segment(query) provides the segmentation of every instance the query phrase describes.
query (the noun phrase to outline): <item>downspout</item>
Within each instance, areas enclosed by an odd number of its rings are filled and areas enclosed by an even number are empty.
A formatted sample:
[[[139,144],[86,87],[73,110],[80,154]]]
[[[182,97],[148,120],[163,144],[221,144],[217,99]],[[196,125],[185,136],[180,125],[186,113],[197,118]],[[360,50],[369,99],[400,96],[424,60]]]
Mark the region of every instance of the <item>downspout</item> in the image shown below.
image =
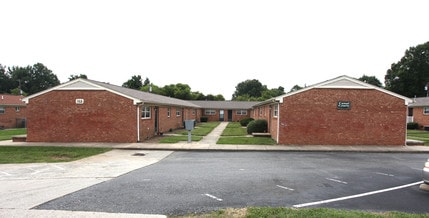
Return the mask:
[[[137,105],[136,103],[136,117],[137,125],[136,123],[137,127],[137,142],[140,142],[140,122],[139,109],[139,105],[143,104],[142,103],[138,103]]]
[[[279,139],[280,127],[280,117],[281,119],[280,114],[281,114],[280,111],[280,105],[277,101],[277,107],[278,109],[277,113],[278,111],[277,118],[277,137],[276,135],[277,141],[276,139],[277,143],[279,143]]]

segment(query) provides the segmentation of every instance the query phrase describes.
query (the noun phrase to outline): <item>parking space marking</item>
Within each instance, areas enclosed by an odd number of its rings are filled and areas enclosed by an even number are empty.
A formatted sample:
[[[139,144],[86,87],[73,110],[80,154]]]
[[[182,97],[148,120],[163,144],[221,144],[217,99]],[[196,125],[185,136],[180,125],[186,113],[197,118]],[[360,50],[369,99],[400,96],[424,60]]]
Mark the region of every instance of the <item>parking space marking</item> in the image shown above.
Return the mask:
[[[349,184],[347,182],[335,179],[331,178],[325,178],[328,180],[335,182],[345,184]]]
[[[278,187],[286,190],[293,191],[294,191],[294,189],[283,186],[279,185],[275,185]]]
[[[341,201],[356,198],[372,195],[390,191],[396,190],[409,187],[412,186],[418,185],[423,183],[423,181],[413,183],[404,185],[375,191],[363,193],[360,194],[343,197],[325,200],[314,202],[307,203],[301,204],[293,205],[293,207],[298,208],[304,207],[317,205],[324,204],[332,202]]]
[[[393,177],[395,176],[392,174],[383,173],[379,172],[375,172],[375,174],[386,176]]]
[[[205,195],[205,196],[209,197],[218,201],[223,201],[223,199],[217,197],[207,193],[203,195]]]
[[[7,176],[11,176],[12,175],[6,172],[0,171],[1,174],[2,172],[2,174]]]

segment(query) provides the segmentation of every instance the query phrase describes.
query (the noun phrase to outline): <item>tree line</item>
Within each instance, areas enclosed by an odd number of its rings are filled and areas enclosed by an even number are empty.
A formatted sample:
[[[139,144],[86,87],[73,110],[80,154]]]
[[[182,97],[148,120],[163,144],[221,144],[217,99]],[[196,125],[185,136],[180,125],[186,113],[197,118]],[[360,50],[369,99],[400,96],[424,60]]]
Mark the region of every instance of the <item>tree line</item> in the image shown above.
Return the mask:
[[[397,63],[392,63],[391,68],[387,70],[385,77],[384,85],[374,76],[364,75],[357,79],[408,97],[423,97],[428,95],[429,89],[429,41],[406,50],[404,55]],[[57,76],[49,69],[41,63],[36,64],[23,67],[18,66],[6,67],[0,64],[0,93],[8,93],[18,95],[30,95],[42,91],[60,84]],[[213,100],[222,101],[226,99],[221,94],[215,95],[210,94],[206,95],[197,91],[192,91],[189,85],[180,83],[167,85],[160,87],[150,82],[147,76],[144,81],[140,75],[135,75],[121,85],[124,87],[149,92],[185,100]],[[261,101],[284,94],[286,93],[283,87],[273,88],[269,88],[258,80],[254,79],[249,79],[242,82],[238,83],[232,96],[232,100],[239,101]],[[70,75],[69,80],[73,80],[79,78],[87,78],[86,74],[74,75]],[[305,87],[298,85],[294,85],[288,92],[296,91]]]

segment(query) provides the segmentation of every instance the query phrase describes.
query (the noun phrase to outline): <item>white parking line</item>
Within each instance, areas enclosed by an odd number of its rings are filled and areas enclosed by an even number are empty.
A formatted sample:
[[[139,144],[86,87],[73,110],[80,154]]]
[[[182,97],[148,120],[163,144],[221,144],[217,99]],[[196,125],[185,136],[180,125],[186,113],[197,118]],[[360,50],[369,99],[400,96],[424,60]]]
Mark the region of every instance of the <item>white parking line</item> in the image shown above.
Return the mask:
[[[339,201],[345,200],[362,197],[376,194],[386,192],[404,188],[416,185],[423,183],[423,181],[418,181],[420,182],[417,182],[405,185],[389,188],[376,191],[368,192],[355,195],[331,199],[308,203],[293,205],[293,207],[299,208],[304,207],[317,205],[322,204]]]
[[[328,180],[335,182],[345,184],[349,184],[347,182],[335,179],[331,178],[325,178]]]
[[[2,172],[2,174],[7,176],[11,176],[12,175],[6,172],[0,171],[1,174]]]
[[[217,197],[210,194],[207,194],[206,192],[205,196],[209,197],[218,201],[223,201],[223,199]]]
[[[283,186],[279,185],[275,185],[278,187],[286,190],[293,191],[294,191],[294,189]]]
[[[393,177],[395,176],[392,174],[383,173],[379,172],[375,172],[375,174],[386,176]]]

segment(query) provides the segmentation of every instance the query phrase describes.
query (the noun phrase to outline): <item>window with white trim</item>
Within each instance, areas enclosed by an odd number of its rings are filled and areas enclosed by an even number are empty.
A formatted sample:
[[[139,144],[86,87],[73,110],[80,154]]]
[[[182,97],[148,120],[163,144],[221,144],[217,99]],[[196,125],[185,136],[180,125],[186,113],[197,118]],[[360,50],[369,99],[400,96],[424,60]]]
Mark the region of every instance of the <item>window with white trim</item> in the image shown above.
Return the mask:
[[[4,114],[5,112],[5,107],[1,106],[0,107],[0,114]]]
[[[20,107],[18,106],[16,107],[15,108],[16,112],[19,112],[20,111]]]
[[[192,111],[192,115],[195,115],[196,113],[196,109],[193,109]]]
[[[171,115],[171,107],[168,107],[167,110],[167,117],[170,117]]]
[[[149,106],[143,106],[142,109],[142,116],[140,116],[144,119],[150,119],[151,117],[151,107]]]
[[[216,114],[216,110],[212,109],[205,109],[205,115],[215,115]]]
[[[240,110],[236,110],[236,115],[247,115],[247,110],[241,109]]]
[[[278,104],[277,104],[275,105],[274,106],[273,117],[278,117]]]
[[[176,108],[176,114],[177,118],[179,116],[181,116],[181,108]]]
[[[423,114],[425,115],[429,115],[429,107],[424,107],[423,110]]]

